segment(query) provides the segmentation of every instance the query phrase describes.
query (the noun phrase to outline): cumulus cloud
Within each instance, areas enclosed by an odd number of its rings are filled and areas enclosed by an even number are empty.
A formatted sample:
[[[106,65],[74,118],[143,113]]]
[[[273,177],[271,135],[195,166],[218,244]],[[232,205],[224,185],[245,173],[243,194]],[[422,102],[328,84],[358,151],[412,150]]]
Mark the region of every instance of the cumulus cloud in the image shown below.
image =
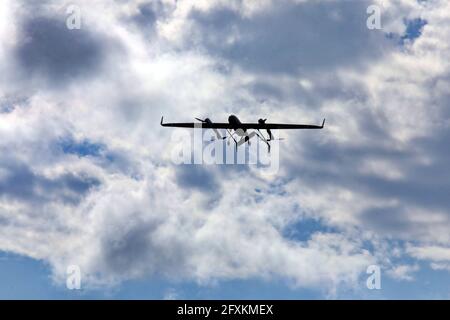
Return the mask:
[[[388,275],[389,275],[394,278],[399,280],[412,281],[414,280],[414,277],[412,273],[413,273],[419,270],[419,266],[417,265],[399,265],[388,271]]]
[[[67,265],[79,264],[90,286],[118,284],[126,280],[152,276],[194,281],[203,284],[229,279],[282,278],[295,287],[321,288],[332,292],[343,286],[359,286],[368,264],[378,263],[389,266],[392,277],[410,281],[417,266],[393,262],[402,256],[442,263],[448,260],[429,256],[435,248],[449,245],[448,180],[447,160],[449,83],[449,4],[445,1],[416,2],[387,0],[382,14],[384,29],[371,31],[366,28],[366,1],[183,1],[75,2],[82,9],[82,30],[68,30],[65,26],[65,2],[1,1],[0,87],[0,249],[48,261],[58,282],[63,283]],[[219,122],[232,112],[249,121],[270,115],[269,121],[317,121],[326,115],[328,127],[321,132],[282,133],[288,140],[281,145],[280,172],[271,176],[262,175],[256,168],[229,166],[177,166],[171,162],[171,131],[158,127],[161,114],[175,121],[208,116]],[[324,226],[301,240],[289,237],[287,230],[312,219]],[[408,38],[408,22],[418,18],[426,22],[417,36]],[[414,242],[414,246],[400,247],[394,241]],[[406,40],[399,43],[393,35]]]

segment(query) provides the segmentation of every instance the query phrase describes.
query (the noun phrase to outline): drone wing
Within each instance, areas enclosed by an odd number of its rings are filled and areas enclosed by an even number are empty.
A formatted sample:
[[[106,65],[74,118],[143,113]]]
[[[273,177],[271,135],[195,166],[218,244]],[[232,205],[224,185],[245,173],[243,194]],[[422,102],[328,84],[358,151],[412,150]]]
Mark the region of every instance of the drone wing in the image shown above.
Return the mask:
[[[259,130],[266,129],[270,130],[273,129],[275,130],[280,129],[323,129],[325,124],[325,119],[324,119],[321,125],[298,124],[288,124],[266,123],[244,123],[242,124],[242,128],[247,129],[261,129]]]
[[[213,129],[232,129],[231,125],[228,123],[200,123],[196,122],[196,123],[192,122],[188,123],[163,123],[163,116],[161,119],[161,126],[168,127],[190,128],[194,128]]]
[[[287,124],[265,123],[243,123],[239,126],[243,129],[261,129],[259,130],[267,129],[265,130],[278,129],[323,129],[325,124],[325,118],[321,125],[297,124]],[[186,123],[163,123],[163,116],[161,119],[161,126],[168,127],[191,128],[215,129],[233,129],[232,125],[228,123],[196,123],[192,122]]]

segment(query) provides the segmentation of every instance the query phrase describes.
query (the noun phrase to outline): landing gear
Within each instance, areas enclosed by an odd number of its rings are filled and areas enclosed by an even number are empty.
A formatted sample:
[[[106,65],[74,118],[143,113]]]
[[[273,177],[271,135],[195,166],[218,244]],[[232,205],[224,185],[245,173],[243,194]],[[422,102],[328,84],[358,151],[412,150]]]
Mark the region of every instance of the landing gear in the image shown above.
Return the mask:
[[[226,129],[229,134],[229,138],[230,137],[234,140],[235,144],[235,148],[237,152],[238,143],[234,137],[233,134],[235,134],[229,131],[231,130],[227,129]],[[227,145],[231,144],[230,143],[230,140],[228,138]]]
[[[266,143],[268,147],[268,152],[270,153],[271,148],[270,147],[270,140],[266,140],[262,134],[261,135],[254,131],[249,134],[247,132],[243,131],[240,135],[245,135],[238,141],[234,138],[234,134],[236,134],[236,132],[232,133],[228,128],[227,131],[229,135],[227,141],[227,145],[230,145],[230,138],[232,138],[235,143],[235,147],[237,152],[237,147],[245,143],[248,143],[250,147],[251,143],[250,141],[253,137],[257,137],[262,141]]]

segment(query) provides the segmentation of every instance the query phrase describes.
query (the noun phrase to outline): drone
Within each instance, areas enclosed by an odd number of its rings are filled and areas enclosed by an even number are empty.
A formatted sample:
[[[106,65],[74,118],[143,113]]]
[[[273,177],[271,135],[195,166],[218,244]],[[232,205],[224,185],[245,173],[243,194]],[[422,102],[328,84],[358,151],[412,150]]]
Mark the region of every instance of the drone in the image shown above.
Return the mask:
[[[297,124],[275,123],[266,123],[266,119],[259,119],[257,123],[251,123],[241,122],[238,117],[234,115],[230,115],[228,118],[228,122],[218,123],[220,122],[213,122],[208,118],[204,119],[194,118],[201,123],[188,122],[182,123],[163,123],[163,116],[161,119],[161,126],[165,127],[194,128],[211,129],[215,132],[217,140],[224,140],[228,138],[228,145],[231,138],[235,143],[236,149],[237,151],[238,146],[248,143],[250,146],[250,140],[255,137],[257,137],[267,144],[269,153],[270,153],[270,142],[276,140],[273,135],[271,130],[288,129],[323,129],[325,124],[325,118],[321,125]],[[227,129],[228,136],[223,137],[217,129]],[[261,130],[266,130],[268,136],[267,138],[262,134]]]

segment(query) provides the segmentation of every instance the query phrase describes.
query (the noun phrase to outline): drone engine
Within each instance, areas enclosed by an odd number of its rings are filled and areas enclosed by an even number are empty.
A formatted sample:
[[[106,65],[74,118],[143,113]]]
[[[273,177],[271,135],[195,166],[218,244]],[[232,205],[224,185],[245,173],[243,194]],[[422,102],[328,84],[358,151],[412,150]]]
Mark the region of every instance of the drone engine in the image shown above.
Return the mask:
[[[270,129],[266,129],[267,132],[269,136],[269,140],[268,138],[269,141],[273,139],[273,136]],[[260,124],[265,124],[267,119],[259,119],[258,122]]]

